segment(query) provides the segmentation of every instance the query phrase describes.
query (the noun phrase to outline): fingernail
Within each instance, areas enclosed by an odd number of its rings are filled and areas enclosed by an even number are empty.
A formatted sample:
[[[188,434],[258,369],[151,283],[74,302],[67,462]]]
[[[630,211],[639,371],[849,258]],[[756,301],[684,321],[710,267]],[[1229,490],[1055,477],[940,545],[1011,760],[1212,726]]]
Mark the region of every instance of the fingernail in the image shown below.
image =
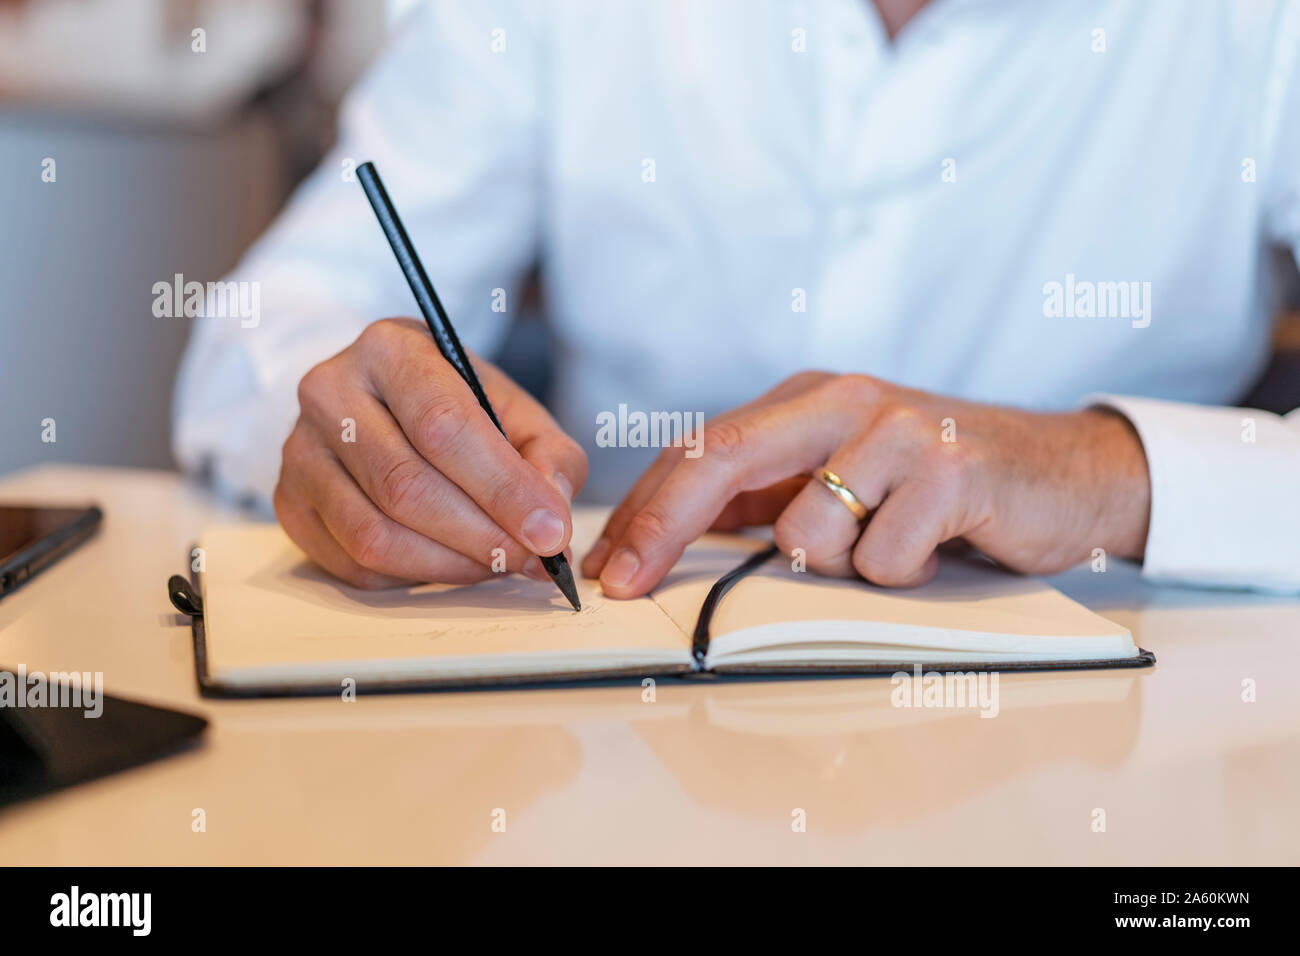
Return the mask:
[[[602,536],[593,546],[584,559],[583,566],[590,577],[598,577],[604,565],[612,546],[610,539]]]
[[[549,581],[550,578],[538,557],[533,556],[526,561],[522,569],[522,573],[528,577],[540,581]]]
[[[600,578],[602,585],[617,588],[626,587],[635,575],[639,568],[640,562],[635,552],[627,547],[616,552],[604,569]]]
[[[573,498],[573,487],[565,475],[557,472],[552,475],[551,482],[560,492],[571,505]]]
[[[557,553],[560,549],[564,534],[564,523],[558,516],[544,509],[539,508],[530,513],[524,521],[521,529],[528,545],[535,553],[548,556]]]

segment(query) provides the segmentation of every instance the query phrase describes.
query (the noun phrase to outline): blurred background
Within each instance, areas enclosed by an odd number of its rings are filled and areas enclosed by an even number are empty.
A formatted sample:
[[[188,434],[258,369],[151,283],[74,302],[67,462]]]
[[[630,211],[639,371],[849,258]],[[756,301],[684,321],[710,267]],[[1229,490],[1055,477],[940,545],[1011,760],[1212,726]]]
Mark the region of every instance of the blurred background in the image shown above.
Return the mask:
[[[172,467],[168,438],[172,383],[191,319],[153,317],[151,284],[177,272],[204,282],[220,278],[275,214],[297,181],[311,169],[332,140],[335,110],[344,92],[380,48],[388,27],[411,4],[354,0],[0,0],[0,399],[0,472],[50,461]],[[55,419],[57,442],[41,442],[42,420]],[[49,167],[56,181],[41,178]]]
[[[172,468],[168,437],[172,384],[191,320],[152,316],[153,282],[178,273],[204,282],[218,279],[232,266],[330,144],[339,100],[414,0],[0,0],[0,416],[0,472],[51,461]],[[1279,324],[1278,359],[1246,403],[1282,411],[1300,404],[1300,323],[1290,317]],[[42,442],[42,421],[56,422],[57,442]],[[520,348],[541,347],[526,335],[510,337]],[[195,27],[202,28],[203,55],[196,54]],[[49,159],[55,184],[41,179]],[[508,355],[500,363],[521,375]]]

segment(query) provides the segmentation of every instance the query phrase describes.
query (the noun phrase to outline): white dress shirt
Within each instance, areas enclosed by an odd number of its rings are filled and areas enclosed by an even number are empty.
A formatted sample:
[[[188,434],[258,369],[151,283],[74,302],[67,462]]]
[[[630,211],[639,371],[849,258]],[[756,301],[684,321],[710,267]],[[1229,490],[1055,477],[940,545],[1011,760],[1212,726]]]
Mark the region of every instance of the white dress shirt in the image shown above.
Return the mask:
[[[177,384],[174,450],[187,469],[209,468],[228,491],[269,497],[297,408],[295,385],[308,368],[345,347],[375,318],[418,313],[350,168],[374,160],[463,339],[488,356],[498,347],[528,268],[539,261],[558,357],[554,413],[592,458],[589,500],[617,500],[655,451],[596,447],[597,414],[618,409],[720,413],[805,368],[863,372],[936,393],[1043,410],[1105,401],[1133,420],[1149,457],[1154,503],[1144,571],[1157,580],[1300,591],[1300,418],[1231,408],[1266,363],[1279,278],[1270,246],[1300,250],[1300,9],[1287,2],[933,0],[890,42],[869,0],[714,0],[451,2],[422,5],[344,106],[339,144],[229,278],[260,283],[260,319],[200,318]]]

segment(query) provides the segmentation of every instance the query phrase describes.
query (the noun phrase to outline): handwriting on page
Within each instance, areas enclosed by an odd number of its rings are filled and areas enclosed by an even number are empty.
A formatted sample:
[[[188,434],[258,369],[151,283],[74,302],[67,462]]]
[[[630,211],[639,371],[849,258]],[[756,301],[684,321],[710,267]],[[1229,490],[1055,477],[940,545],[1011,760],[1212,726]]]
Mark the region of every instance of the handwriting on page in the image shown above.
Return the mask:
[[[562,632],[586,631],[619,625],[607,613],[608,602],[600,596],[583,595],[583,608],[576,613],[566,605],[557,605],[553,613],[535,611],[527,616],[490,617],[478,616],[445,623],[440,622],[434,628],[405,626],[378,630],[372,629],[359,639],[369,641],[387,638],[418,638],[434,640],[450,635],[517,635],[524,639],[529,635]],[[300,633],[292,636],[304,640],[337,638],[338,634],[318,633]],[[415,623],[408,620],[405,624]]]

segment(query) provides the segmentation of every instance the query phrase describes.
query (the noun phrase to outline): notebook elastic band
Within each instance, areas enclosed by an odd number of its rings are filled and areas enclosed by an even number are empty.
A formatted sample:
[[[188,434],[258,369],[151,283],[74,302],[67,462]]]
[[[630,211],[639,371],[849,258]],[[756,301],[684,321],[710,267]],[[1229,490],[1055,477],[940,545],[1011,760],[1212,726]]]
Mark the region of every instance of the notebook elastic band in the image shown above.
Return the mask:
[[[702,669],[710,645],[710,630],[713,616],[722,599],[735,583],[779,553],[779,549],[773,545],[749,557],[741,564],[717,580],[711,589],[702,606],[693,635],[692,654],[694,666],[697,671]]]

